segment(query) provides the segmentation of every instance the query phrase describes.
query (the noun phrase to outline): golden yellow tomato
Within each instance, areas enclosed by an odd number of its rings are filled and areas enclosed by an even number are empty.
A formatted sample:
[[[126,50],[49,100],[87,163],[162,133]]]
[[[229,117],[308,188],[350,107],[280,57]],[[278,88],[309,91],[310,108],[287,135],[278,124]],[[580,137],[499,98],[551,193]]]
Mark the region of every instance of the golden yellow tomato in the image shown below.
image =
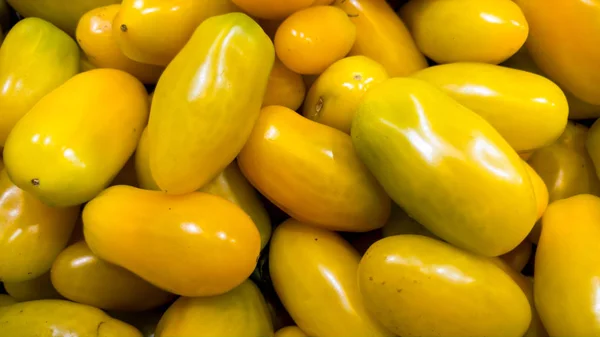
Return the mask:
[[[0,121],[0,146],[4,146],[8,135],[16,123],[44,96],[67,81],[79,71],[79,50],[75,41],[59,29],[51,24],[38,18],[27,18],[16,24],[7,35],[0,49],[0,107],[2,114]]]
[[[294,218],[321,227],[335,230],[363,232],[382,227],[389,216],[390,202],[388,197],[356,155],[349,136],[340,131],[307,119],[287,108],[279,106],[270,106],[263,109],[248,141],[238,157],[238,162],[242,171],[248,180],[266,197]]]
[[[581,0],[564,1],[560,0],[514,0],[520,6],[530,26],[530,32],[526,45],[532,57],[543,72],[553,80],[580,99],[591,104],[600,105],[600,88],[596,85],[600,79],[600,50],[598,46],[600,42],[600,27],[597,23],[600,19],[600,5],[597,1]]]
[[[543,228],[536,253],[535,268],[535,285],[534,289],[535,303],[543,323],[551,336],[600,336],[597,307],[598,303],[597,295],[600,290],[600,257],[592,252],[596,250],[598,240],[600,240],[600,199],[595,196],[584,194],[553,202],[548,208],[543,218]]]
[[[0,331],[6,336],[33,337],[43,336],[112,337],[142,337],[141,333],[134,327],[109,316],[99,309],[85,305],[62,300],[39,300],[19,303],[0,309]]]
[[[283,304],[300,329],[310,336],[392,336],[367,311],[358,288],[356,274],[360,257],[354,248],[336,233],[304,224],[294,220],[288,220],[275,229],[270,248],[269,259],[269,268],[274,287]]]
[[[481,116],[493,126],[508,142],[516,151],[521,152],[531,151],[551,144],[561,135],[565,128],[568,116],[568,104],[565,96],[560,88],[551,81],[541,76],[524,71],[493,65],[481,63],[460,62],[456,63],[434,66],[420,71],[411,76],[429,82],[439,88],[463,105]]]
[[[532,252],[532,244],[529,240],[525,240],[520,244],[516,248],[509,252],[500,256],[499,257],[505,261],[510,267],[519,272],[526,266],[531,256]]]
[[[358,270],[358,283],[367,307],[373,315],[397,336],[522,336],[529,326],[531,319],[531,311],[526,296],[515,282],[489,258],[470,253],[435,239],[418,235],[400,235],[382,239],[370,247],[361,260]]]
[[[76,31],[76,35],[77,41],[93,65],[99,68],[110,68],[122,70],[131,74],[137,78],[142,82],[148,84],[152,84],[156,83],[164,68],[154,65],[140,63],[132,60],[125,56],[117,44],[113,35],[113,28],[112,24],[113,20],[121,8],[122,5],[116,4],[108,6],[96,8],[83,15],[79,21]]]
[[[121,50],[128,58],[142,63],[166,66],[172,60],[188,41],[196,28],[205,20],[211,17],[235,11],[237,7],[229,0],[172,0],[168,1],[158,0],[123,0],[121,7],[113,22],[114,27],[113,34]]]
[[[452,99],[434,86],[418,79],[408,78],[391,78],[375,86],[364,95],[354,119],[351,132],[354,145],[359,156],[395,202],[400,206],[414,219],[440,238],[454,245],[487,256],[501,255],[515,248],[528,235],[536,220],[536,202],[532,186],[521,159],[496,130],[481,117]]]
[[[287,107],[293,110],[297,110],[302,104],[304,100],[306,92],[306,88],[303,79],[301,75],[290,70],[278,59],[276,59],[270,74],[265,95],[263,99],[262,106],[279,105]]]
[[[426,60],[416,46],[410,34],[404,24],[389,5],[385,1],[377,0],[336,0],[334,5],[345,11],[356,28],[356,40],[350,51],[350,55],[364,55],[383,65],[391,77],[406,76],[427,66]]]
[[[11,182],[4,169],[0,173],[0,281],[7,282],[20,282],[37,278],[49,270],[55,258],[67,244],[79,212],[79,207],[61,208],[54,208],[44,204],[30,194],[20,189]]]
[[[365,56],[351,56],[337,61],[325,70],[311,87],[309,91],[303,106],[303,115],[310,119],[335,128],[349,134],[353,117],[359,102],[365,92],[370,88],[388,78],[387,70],[380,64]]]
[[[52,284],[61,295],[72,301],[93,306],[101,309],[127,311],[138,311],[147,310],[164,304],[173,298],[172,295],[148,283],[136,275],[125,269],[102,260],[93,253],[83,240],[68,247],[59,254],[53,264],[51,271]]]
[[[274,60],[273,45],[260,26],[249,17],[240,12],[209,18],[199,26],[185,47],[169,65],[161,77],[154,94],[148,127],[150,167],[153,179],[161,189],[171,194],[184,194],[197,190],[218,175],[237,155],[246,141],[258,116]]]
[[[207,336],[232,336],[265,337],[273,336],[273,327],[268,309],[264,298],[257,286],[251,280],[246,280],[236,288],[222,295],[207,297],[181,297],[169,307],[159,322],[156,332],[156,337]]]
[[[307,336],[301,329],[296,326],[286,326],[276,331],[274,337],[307,337]]]
[[[133,153],[148,117],[148,102],[146,90],[142,84],[132,76],[120,70],[108,69],[95,69],[77,75],[60,87],[44,97],[17,123],[8,137],[4,151],[4,162],[9,176],[16,185],[50,205],[63,206],[78,205],[91,199],[110,184]]]
[[[24,281],[16,282],[4,282],[4,287],[6,291],[11,297],[20,302],[47,299],[62,299],[62,297],[53,286],[51,280],[49,271],[44,274],[36,278]]]
[[[426,228],[413,219],[400,207],[394,204],[393,204],[390,216],[388,220],[382,229],[383,237],[398,235],[409,234],[415,234],[432,237],[433,238],[440,239],[432,233]]]
[[[17,303],[17,302],[15,299],[8,295],[4,294],[0,294],[0,307],[4,307]],[[292,336],[287,336],[290,337],[294,337]],[[298,336],[301,337],[303,336]]]
[[[310,6],[315,2],[320,0],[230,0],[235,4],[241,8],[245,12],[254,17],[272,20],[283,19],[293,13]]]
[[[278,58],[291,70],[300,74],[319,74],[336,61],[346,56],[354,44],[356,36],[356,28],[343,10],[332,6],[315,6],[298,11],[291,15],[281,23],[276,32],[274,43]]]
[[[427,56],[437,63],[468,62],[479,62],[497,64],[502,62],[517,52],[526,41],[529,29],[528,24],[520,8],[510,0],[412,0],[401,8],[399,13],[411,32],[419,49]]]
[[[107,189],[86,205],[83,212],[84,234],[89,247],[99,258],[127,269],[160,288],[182,296],[208,296],[222,294],[241,284],[253,272],[260,250],[260,236],[250,217],[239,207],[225,199],[204,193],[196,192],[179,196],[169,195],[163,192],[143,190],[128,186],[114,186]]]

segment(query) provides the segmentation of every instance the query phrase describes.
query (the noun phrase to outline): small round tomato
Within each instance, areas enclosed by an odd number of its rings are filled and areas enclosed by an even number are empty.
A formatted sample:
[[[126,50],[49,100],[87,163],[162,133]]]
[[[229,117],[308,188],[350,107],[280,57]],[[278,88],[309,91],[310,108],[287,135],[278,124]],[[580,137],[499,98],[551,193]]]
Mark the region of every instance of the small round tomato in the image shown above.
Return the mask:
[[[277,58],[276,60],[270,74],[262,106],[277,105],[284,106],[294,110],[298,109],[304,100],[306,89],[302,76],[290,70],[280,61]]]
[[[290,69],[301,74],[319,74],[336,61],[346,56],[351,49],[356,37],[356,28],[344,11],[336,7],[328,6],[315,6],[296,12],[286,19],[279,27],[275,36],[275,49],[278,57]]]
[[[282,19],[297,11],[310,6],[316,1],[314,0],[232,0],[232,2],[241,8],[245,12],[254,17],[266,19]],[[320,2],[325,2],[321,0],[317,0]]]

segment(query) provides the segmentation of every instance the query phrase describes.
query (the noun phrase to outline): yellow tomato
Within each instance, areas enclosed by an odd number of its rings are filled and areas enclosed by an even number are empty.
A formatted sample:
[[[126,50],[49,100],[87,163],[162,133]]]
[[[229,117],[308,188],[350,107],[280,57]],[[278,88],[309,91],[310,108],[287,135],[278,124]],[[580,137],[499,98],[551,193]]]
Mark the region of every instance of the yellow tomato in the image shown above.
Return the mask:
[[[148,283],[136,275],[125,269],[101,260],[92,252],[83,240],[66,248],[54,261],[51,271],[52,284],[61,295],[70,300],[108,310],[135,311],[147,310],[164,304],[172,299],[172,295]]]
[[[307,337],[307,336],[301,329],[296,326],[288,326],[280,329],[276,332],[274,336],[277,337]]]
[[[21,21],[12,28],[6,37],[0,49],[0,107],[2,114],[0,121],[0,146],[4,146],[8,135],[16,123],[44,96],[67,81],[79,71],[79,50],[74,40],[51,24],[38,18],[29,18]]]
[[[379,83],[388,78],[388,74],[382,65],[365,56],[351,56],[335,62],[322,73],[310,89],[303,107],[303,115],[310,119],[335,128],[349,134],[353,117],[359,102],[363,95],[370,87]]]
[[[600,19],[600,5],[597,1],[579,0],[564,1],[560,0],[515,0],[522,10],[530,27],[530,33],[526,45],[532,57],[543,72],[578,98],[591,104],[600,105],[600,88],[596,85],[600,80],[600,49],[596,46],[600,45],[600,27],[597,23]]]
[[[279,106],[270,106],[263,109],[248,141],[238,157],[238,162],[242,171],[248,180],[266,197],[288,214],[297,219],[326,229],[358,232],[363,232],[382,227],[389,216],[390,202],[388,197],[356,155],[350,137],[340,131],[307,119],[287,108]]]
[[[532,184],[533,189],[536,201],[537,209],[537,219],[540,219],[545,211],[548,205],[549,199],[549,192],[544,181],[540,176],[527,162],[523,162],[529,177]]]
[[[44,204],[30,194],[20,189],[11,182],[4,169],[0,174],[0,281],[9,282],[19,282],[37,278],[49,270],[55,258],[66,245],[73,229],[79,211],[78,207],[62,208],[53,208]]]
[[[585,145],[588,153],[594,165],[597,177],[600,177],[600,123],[597,119],[589,130],[586,141]]]
[[[83,212],[84,234],[89,247],[99,258],[127,269],[160,288],[182,296],[208,296],[222,294],[241,284],[253,272],[260,250],[260,236],[250,217],[234,204],[222,198],[199,192],[178,196],[170,195],[161,192],[143,190],[128,186],[114,186],[107,189],[86,205]]]
[[[5,289],[8,294],[17,301],[21,302],[45,299],[62,299],[62,297],[53,286],[50,277],[50,272],[48,272],[36,278],[24,281],[16,282],[4,282]]]
[[[230,0],[238,6],[245,12],[254,17],[273,20],[285,18],[291,14],[310,6],[315,2],[320,0]]]
[[[4,294],[0,294],[0,307],[4,307],[17,303],[17,302],[15,299],[8,295]],[[290,337],[295,337],[293,336],[287,336]],[[296,336],[299,337],[303,337],[301,336]],[[284,336],[280,336],[278,337],[282,337]]]
[[[529,240],[525,240],[520,244],[516,248],[509,252],[500,256],[510,267],[519,272],[523,270],[523,269],[528,263],[532,253],[532,244]]]
[[[440,239],[432,233],[419,223],[413,219],[401,208],[393,203],[390,216],[388,220],[382,230],[383,237],[398,235],[409,234],[415,234],[432,237],[433,238]]]
[[[269,240],[271,235],[271,224],[269,216],[257,193],[241,172],[235,160],[229,165],[209,183],[202,187],[199,191],[215,195],[228,200],[234,203],[244,210],[252,219],[260,234],[261,240],[261,249],[265,247]],[[150,173],[148,154],[148,146],[147,129],[145,129],[140,140],[136,153],[136,171],[141,188],[152,190],[159,190]]]
[[[473,254],[437,240],[419,235],[401,235],[385,238],[372,245],[363,257],[358,268],[358,283],[366,305],[374,316],[396,335],[407,336],[522,336],[529,326],[531,319],[531,311],[526,297],[517,284],[500,268],[496,266],[492,259]]]
[[[412,76],[435,85],[463,105],[486,119],[508,142],[517,152],[524,152],[534,150],[549,145],[557,139],[563,132],[567,123],[568,115],[568,103],[561,89],[551,81],[541,76],[523,71],[489,64],[461,62],[431,67],[417,72]]]
[[[116,28],[112,32],[122,52],[131,59],[143,63],[165,66],[173,59],[189,40],[196,28],[205,20],[211,17],[235,11],[237,7],[229,0],[173,0],[169,1],[159,0],[123,0],[120,11],[115,18],[113,24]],[[207,41],[208,45],[213,41]]]
[[[294,220],[288,220],[276,228],[271,243],[269,257],[269,268],[274,287],[283,304],[300,329],[310,336],[392,336],[367,311],[363,304],[363,297],[359,292],[356,275],[360,255],[347,242],[336,233],[304,224]]]
[[[426,60],[417,48],[410,34],[404,24],[389,5],[383,0],[336,0],[334,5],[345,11],[356,28],[356,40],[350,51],[350,55],[364,55],[383,65],[391,77],[406,76],[427,66]]]
[[[356,28],[344,11],[332,6],[314,6],[296,12],[283,21],[277,30],[274,42],[276,52],[279,59],[292,71],[302,74],[319,74],[336,61],[346,56],[354,44],[356,36]]]
[[[206,336],[231,336],[262,337],[273,336],[273,327],[268,309],[262,294],[256,285],[251,280],[247,280],[235,288],[222,295],[207,297],[180,297],[165,313],[157,326],[156,337]]]
[[[412,0],[400,9],[400,14],[413,36],[417,45],[422,52],[437,63],[468,62],[480,62],[496,64],[503,62],[518,51],[527,39],[529,28],[524,16],[519,7],[510,0]]]
[[[279,105],[287,107],[293,110],[297,110],[303,103],[306,92],[306,88],[302,76],[290,70],[278,59],[276,59],[270,74],[265,95],[263,99],[262,106]]]
[[[536,202],[532,186],[521,159],[496,130],[481,117],[452,99],[434,86],[418,79],[408,78],[393,78],[376,85],[364,95],[356,113],[351,132],[354,145],[359,156],[396,203],[400,206],[414,219],[440,238],[459,247],[487,256],[497,256],[512,250],[528,235],[536,220]]]
[[[77,205],[90,200],[106,187],[118,173],[133,153],[148,117],[148,102],[146,90],[142,84],[132,76],[122,71],[111,69],[95,69],[75,76],[60,87],[44,97],[17,123],[8,137],[4,151],[4,162],[9,176],[16,185],[50,205],[64,206]]]
[[[600,256],[591,252],[595,251],[600,237],[600,198],[585,194],[554,202],[548,208],[543,218],[543,228],[536,253],[535,268],[535,283],[534,292],[536,305],[543,323],[551,336],[600,336],[597,310],[598,300],[597,295],[600,290]]]
[[[249,17],[239,12],[209,18],[199,26],[187,45],[168,66],[159,81],[154,94],[148,127],[150,168],[153,178],[161,189],[171,194],[185,194],[196,190],[210,181],[234,159],[245,143],[258,116],[274,59],[273,45],[260,26]]]
[[[122,0],[78,0],[74,1],[56,0],[6,0],[17,12],[26,17],[37,17],[48,21],[74,37],[77,24],[83,14],[95,8],[112,4],[120,3]]]
[[[122,5],[116,4],[108,6],[96,8],[83,15],[79,21],[76,31],[76,37],[79,44],[92,64],[99,68],[110,68],[122,70],[131,74],[137,78],[142,82],[148,84],[152,84],[156,83],[164,68],[158,66],[140,63],[132,60],[126,57],[119,48],[113,34],[113,28],[112,24],[113,20],[121,8]]]
[[[0,309],[0,331],[7,336],[31,337],[46,336],[66,336],[89,337],[93,336],[104,337],[142,337],[141,333],[133,327],[125,323],[112,318],[99,309],[85,305],[62,300],[39,300],[19,303]]]

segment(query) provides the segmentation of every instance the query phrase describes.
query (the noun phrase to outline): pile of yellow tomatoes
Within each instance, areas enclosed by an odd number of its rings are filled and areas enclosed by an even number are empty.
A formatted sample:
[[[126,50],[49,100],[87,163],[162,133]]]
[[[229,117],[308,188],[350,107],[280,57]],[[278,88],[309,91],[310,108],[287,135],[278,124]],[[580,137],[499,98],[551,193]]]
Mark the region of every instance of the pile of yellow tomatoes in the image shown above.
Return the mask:
[[[529,336],[600,336],[600,121],[600,0],[0,0],[0,148],[0,337],[188,337],[205,336],[239,337]]]

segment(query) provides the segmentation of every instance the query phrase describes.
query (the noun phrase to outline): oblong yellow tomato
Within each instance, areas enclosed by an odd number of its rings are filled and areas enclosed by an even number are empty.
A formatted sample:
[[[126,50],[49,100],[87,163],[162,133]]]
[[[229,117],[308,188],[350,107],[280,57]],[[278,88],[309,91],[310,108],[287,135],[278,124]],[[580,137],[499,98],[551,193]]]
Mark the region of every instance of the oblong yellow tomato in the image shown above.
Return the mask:
[[[95,8],[112,4],[120,3],[122,0],[79,0],[70,2],[62,0],[6,0],[17,12],[26,17],[37,17],[48,21],[72,36],[74,36],[77,24],[83,14]]]
[[[20,336],[25,337],[44,336],[50,333],[54,336],[80,336],[119,337],[142,337],[141,333],[134,327],[109,316],[99,309],[85,305],[62,300],[40,300],[14,304],[0,309],[0,331],[7,336]]]
[[[38,277],[30,280],[15,282],[4,282],[5,291],[16,300],[20,302],[47,299],[62,299],[62,297],[53,286],[50,277],[50,271]]]
[[[436,86],[466,107],[477,113],[489,122],[508,142],[517,152],[524,152],[533,150],[549,145],[559,137],[566,127],[568,116],[568,103],[561,89],[551,81],[541,76],[524,71],[489,64],[479,63],[461,62],[435,66],[419,71],[411,76],[428,82]]]
[[[146,90],[142,84],[132,76],[119,70],[109,69],[95,69],[75,76],[60,87],[44,97],[16,124],[7,140],[4,150],[4,162],[9,176],[16,185],[50,205],[67,206],[80,204],[93,198],[111,182],[133,153],[148,117],[148,102]]]
[[[364,55],[383,65],[391,77],[406,76],[414,72],[427,67],[427,61],[416,46],[407,28],[386,1],[374,0],[336,0],[334,5],[345,11],[356,27],[356,40],[350,51],[350,55]]]
[[[273,327],[265,299],[256,285],[251,280],[246,280],[236,288],[224,294],[208,297],[181,297],[171,305],[162,317],[156,331],[156,337],[205,336],[233,336],[264,337],[273,336]]]
[[[172,0],[168,1],[158,0],[123,0],[120,11],[116,16],[113,23],[114,27],[113,34],[122,52],[131,59],[143,63],[165,66],[172,60],[188,41],[196,28],[205,20],[211,17],[235,11],[237,7],[229,0]]]
[[[527,48],[535,62],[550,78],[582,100],[595,105],[600,105],[600,88],[596,85],[600,79],[600,51],[597,47],[600,43],[600,27],[596,24],[600,19],[600,5],[597,1],[577,0],[570,1],[554,0],[515,0],[522,10],[530,27],[529,37],[526,44]]]
[[[90,61],[95,67],[102,68],[110,68],[122,70],[131,74],[137,78],[142,82],[148,84],[152,84],[156,83],[164,68],[154,65],[145,64],[134,61],[125,56],[119,47],[113,35],[113,20],[120,9],[122,5],[117,4],[113,5],[96,8],[84,14],[79,21],[76,31],[76,37],[78,42]]]
[[[528,24],[519,6],[509,0],[412,0],[401,8],[399,13],[411,32],[419,49],[437,63],[468,62],[479,62],[497,64],[504,61],[517,52],[526,41],[529,29]]]
[[[234,204],[222,198],[199,192],[179,196],[169,195],[162,192],[143,190],[128,186],[114,186],[107,189],[86,205],[83,211],[84,235],[89,247],[99,258],[128,269],[152,284],[173,293],[184,296],[208,296],[222,294],[241,284],[253,272],[260,250],[260,236],[250,217]]]
[[[366,305],[374,316],[396,335],[403,336],[522,336],[529,326],[531,319],[531,311],[526,296],[515,282],[489,258],[480,256],[454,247],[448,244],[428,237],[417,235],[400,235],[382,239],[371,246],[361,260],[358,270],[358,283]]]
[[[206,184],[227,166],[237,155],[246,141],[258,116],[274,59],[273,45],[260,26],[249,17],[241,13],[231,13],[208,19],[201,24],[185,47],[169,65],[161,77],[154,93],[148,129],[150,166],[153,178],[161,189],[171,194],[182,194],[194,191]]]
[[[128,311],[141,311],[150,309],[166,303],[172,299],[172,295],[148,283],[136,275],[125,269],[100,259],[92,252],[83,240],[68,247],[59,254],[53,264],[51,271],[52,284],[61,295],[70,300],[102,309]]]
[[[336,233],[304,224],[294,220],[288,220],[275,229],[269,252],[269,268],[274,287],[283,304],[300,329],[310,336],[392,336],[367,312],[358,288],[356,274],[360,257],[358,253],[352,246]]]
[[[595,251],[600,237],[600,198],[591,195],[583,194],[554,202],[548,208],[543,218],[543,228],[536,253],[535,266],[535,285],[534,289],[535,303],[543,323],[551,336],[600,336],[597,307],[598,303],[597,295],[600,290],[600,256],[589,253]],[[564,294],[569,294],[566,301]]]
[[[382,233],[383,237],[398,235],[409,234],[415,234],[432,237],[433,238],[440,239],[429,231],[429,230],[413,219],[401,208],[393,203],[390,216],[388,220],[382,229]]]
[[[7,136],[20,118],[24,115],[44,96],[79,72],[79,50],[74,40],[55,26],[39,18],[27,18],[17,23],[7,35],[0,49],[0,108],[2,114],[0,120],[0,146],[4,146]]]
[[[275,332],[275,337],[307,337],[307,336],[301,329],[296,326],[287,326],[282,328]]]
[[[4,169],[0,173],[0,281],[19,282],[34,279],[49,271],[53,261],[66,245],[73,229],[79,211],[78,207],[62,208],[55,208],[47,206],[30,194],[20,189],[11,182]]]
[[[328,229],[357,232],[363,232],[382,227],[389,216],[390,202],[388,197],[356,155],[350,137],[340,131],[307,119],[287,108],[279,106],[270,106],[263,109],[248,141],[238,157],[238,162],[242,171],[246,177],[262,194],[287,213],[298,220]]]
[[[520,244],[516,248],[509,252],[500,256],[501,259],[505,261],[508,265],[516,271],[521,272],[528,263],[532,253],[532,245],[531,241],[525,240]]]
[[[289,69],[278,59],[276,59],[270,74],[262,106],[277,105],[285,106],[293,110],[297,110],[302,105],[306,92],[306,88],[302,76]]]
[[[295,12],[308,7],[321,0],[230,0],[251,16],[259,18],[272,20],[283,19]]]
[[[349,134],[353,117],[362,95],[372,86],[379,83],[388,78],[387,72],[381,64],[365,56],[350,56],[334,63],[322,73],[311,87],[309,91],[303,106],[303,115],[310,119],[335,128]]]
[[[0,307],[4,307],[17,303],[17,302],[15,299],[8,295],[4,294],[0,294]]]
[[[481,117],[458,103],[432,85],[418,79],[408,78],[391,78],[375,86],[364,95],[356,113],[351,131],[353,142],[359,156],[395,202],[399,205],[413,218],[439,237],[450,243],[483,255],[492,256],[501,255],[515,248],[528,235],[536,220],[536,202],[532,186],[521,159],[496,130]]]

